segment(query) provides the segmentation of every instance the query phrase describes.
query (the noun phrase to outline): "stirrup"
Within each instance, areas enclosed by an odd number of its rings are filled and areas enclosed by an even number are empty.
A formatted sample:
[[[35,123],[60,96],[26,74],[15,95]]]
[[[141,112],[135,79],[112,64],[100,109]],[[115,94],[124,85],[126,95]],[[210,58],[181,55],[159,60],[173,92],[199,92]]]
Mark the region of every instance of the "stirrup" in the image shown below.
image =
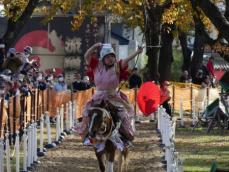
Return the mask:
[[[91,140],[87,137],[83,140],[83,145],[86,146],[92,146]]]
[[[128,141],[124,142],[124,147],[128,148],[133,147],[133,143],[131,141],[127,140]]]

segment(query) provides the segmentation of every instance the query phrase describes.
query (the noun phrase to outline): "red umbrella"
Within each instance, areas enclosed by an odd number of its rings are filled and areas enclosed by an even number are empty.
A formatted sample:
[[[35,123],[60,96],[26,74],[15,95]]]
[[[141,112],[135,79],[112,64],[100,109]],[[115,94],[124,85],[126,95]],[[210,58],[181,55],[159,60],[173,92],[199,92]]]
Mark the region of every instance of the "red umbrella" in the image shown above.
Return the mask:
[[[137,96],[137,101],[139,108],[145,116],[149,116],[152,113],[156,111],[160,103],[160,90],[158,86],[155,83],[151,82],[146,82],[144,83],[143,83],[138,91]]]

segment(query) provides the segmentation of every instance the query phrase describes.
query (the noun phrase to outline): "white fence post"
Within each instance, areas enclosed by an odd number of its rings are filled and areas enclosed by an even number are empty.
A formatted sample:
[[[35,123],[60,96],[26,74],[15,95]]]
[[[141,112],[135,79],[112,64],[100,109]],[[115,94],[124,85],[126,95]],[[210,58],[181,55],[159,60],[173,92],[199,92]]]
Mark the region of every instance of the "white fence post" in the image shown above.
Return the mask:
[[[73,111],[72,109],[73,115],[72,113],[73,117],[73,122],[72,120],[73,124],[71,124],[75,127],[78,123],[78,120],[76,116],[76,110],[77,106],[76,101],[73,101]]]
[[[27,132],[25,128],[24,127],[23,134],[23,155],[24,153],[23,160],[23,170],[24,172],[27,171],[27,155],[28,157],[27,150],[27,141],[28,137],[26,132]]]
[[[40,139],[39,152],[36,154],[40,157],[45,155],[44,152],[44,146],[43,148],[44,141],[44,116],[45,115],[41,114],[40,121]]]
[[[164,108],[158,108],[158,115],[157,113],[158,119],[158,124],[157,128],[159,133],[161,133],[162,142],[162,146],[165,146],[165,160],[166,161],[162,160],[163,163],[166,163],[167,168],[167,172],[183,172],[181,161],[178,157],[176,152],[175,151],[175,147],[174,143],[175,139],[175,133],[176,121],[172,121],[171,117],[167,114]]]
[[[57,108],[56,121],[56,138],[55,143],[58,144],[60,143],[59,138],[60,140],[60,111],[58,107]]]
[[[72,111],[73,107],[72,109],[73,104],[70,100],[69,103],[69,130],[73,129],[72,128]]]
[[[34,161],[36,163],[38,163],[37,149],[37,124],[35,121],[34,126],[34,131],[33,129],[34,135],[34,145],[33,149]]]
[[[47,148],[51,148],[56,147],[55,143],[52,143],[51,133],[50,120],[48,112],[45,112],[45,118],[47,130],[48,144],[44,146]]]
[[[67,134],[69,134],[68,130],[69,131],[68,125],[69,121],[69,116],[68,115],[69,109],[68,111],[69,107],[69,103],[66,103],[65,106],[65,113],[64,111],[65,116],[64,114],[65,119],[63,125],[64,123],[64,132]]]
[[[183,100],[184,99],[180,98],[180,127],[184,127],[184,121],[183,117],[184,113],[183,108]]]
[[[192,101],[191,99],[192,103],[192,126],[196,126],[195,125],[197,121],[196,120],[196,103],[194,98]]]
[[[31,140],[31,134],[32,136],[31,131],[31,127],[32,129],[31,124],[28,128],[28,134],[27,132],[28,138],[28,143],[27,152],[28,150],[27,159],[27,168],[31,168],[32,161],[31,158],[31,153],[32,155],[31,149],[32,145]]]
[[[0,139],[0,171],[3,172],[4,172],[4,141],[1,137]]]
[[[17,129],[16,134],[15,144],[16,158],[16,172],[19,172],[20,170],[20,149],[19,136],[19,132]]]
[[[65,132],[64,131],[64,106],[62,103],[60,111],[60,121],[61,133]]]
[[[7,132],[5,136],[6,138],[5,145],[6,143],[5,147],[6,145],[6,162],[7,172],[11,172],[10,158],[10,154],[9,139],[9,133]]]

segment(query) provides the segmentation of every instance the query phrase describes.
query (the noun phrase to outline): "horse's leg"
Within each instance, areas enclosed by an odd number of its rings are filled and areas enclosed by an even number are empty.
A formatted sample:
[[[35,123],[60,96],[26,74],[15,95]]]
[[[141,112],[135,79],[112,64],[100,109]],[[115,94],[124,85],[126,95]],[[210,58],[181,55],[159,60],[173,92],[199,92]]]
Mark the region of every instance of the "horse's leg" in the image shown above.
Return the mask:
[[[123,156],[122,153],[119,149],[118,151],[118,172],[122,172]]]
[[[107,154],[108,152],[108,157],[107,162],[108,160],[107,165],[107,170],[105,171],[109,172],[113,172],[114,171],[113,168],[114,160],[115,156],[115,152],[116,148],[112,142],[108,140],[106,143],[105,147]]]
[[[105,166],[103,160],[103,156],[104,152],[103,151],[101,152],[97,152],[95,148],[95,153],[98,161],[100,170],[101,172],[105,172]]]
[[[124,172],[124,171],[126,172],[127,170],[127,168],[128,164],[127,159],[129,152],[128,148],[124,148],[124,150],[122,151],[118,151],[118,172]]]
[[[129,152],[128,148],[123,148],[125,149],[121,152],[122,156],[123,160],[124,158],[124,164],[123,162],[124,169],[125,170],[122,170],[126,172],[128,167],[128,160],[127,160]]]

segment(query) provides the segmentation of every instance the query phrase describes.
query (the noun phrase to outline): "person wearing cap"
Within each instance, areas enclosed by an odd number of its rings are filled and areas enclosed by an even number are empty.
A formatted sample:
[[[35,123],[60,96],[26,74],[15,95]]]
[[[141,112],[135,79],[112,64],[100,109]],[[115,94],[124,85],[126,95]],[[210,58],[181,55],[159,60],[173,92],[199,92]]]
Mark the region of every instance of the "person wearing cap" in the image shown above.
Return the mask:
[[[88,114],[88,110],[92,107],[94,103],[98,104],[103,101],[107,101],[115,106],[119,106],[120,108],[117,114],[118,118],[122,121],[119,131],[121,135],[121,138],[125,144],[129,145],[129,144],[134,138],[134,130],[131,124],[131,120],[134,116],[134,112],[132,107],[127,100],[127,96],[120,92],[118,88],[119,84],[122,80],[128,80],[128,71],[127,73],[128,62],[136,56],[142,52],[142,48],[140,48],[135,52],[126,58],[122,60],[118,61],[114,50],[110,44],[106,44],[96,43],[86,51],[85,56],[84,55],[86,61],[89,66],[89,71],[87,74],[94,82],[96,89],[95,93],[93,95],[92,99],[86,104],[83,115],[83,120],[80,127],[77,130],[84,140],[88,139],[87,138],[88,126],[89,121]],[[95,56],[99,53],[99,58]]]
[[[15,48],[9,48],[9,49],[7,53],[7,58],[12,58],[16,57],[16,54],[17,52]]]

